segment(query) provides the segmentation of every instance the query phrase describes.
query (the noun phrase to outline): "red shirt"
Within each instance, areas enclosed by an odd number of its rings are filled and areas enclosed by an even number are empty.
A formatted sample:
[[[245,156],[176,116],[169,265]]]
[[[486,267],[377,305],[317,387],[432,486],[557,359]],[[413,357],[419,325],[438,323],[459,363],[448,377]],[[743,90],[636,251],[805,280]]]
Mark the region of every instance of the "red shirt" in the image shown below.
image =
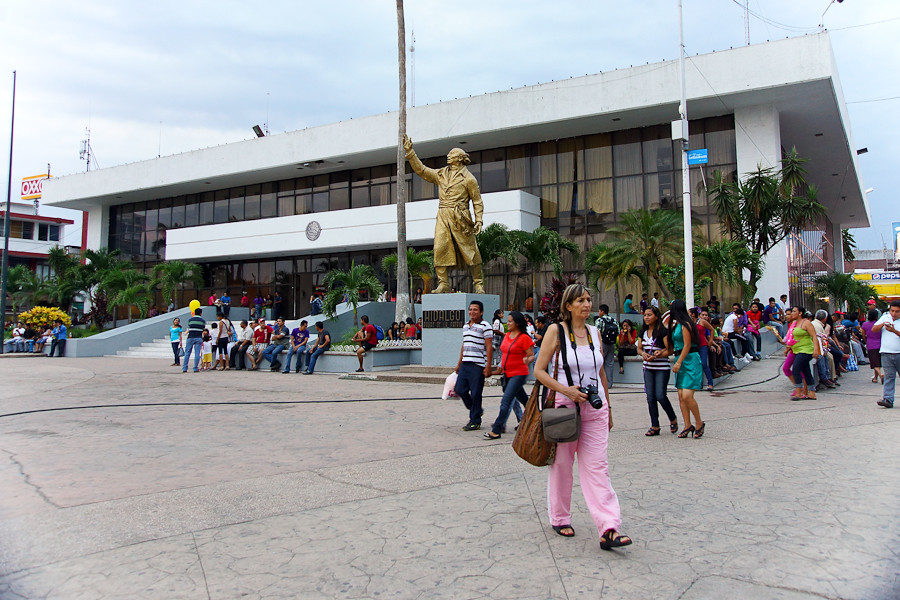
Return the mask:
[[[249,299],[245,294],[241,299],[241,306],[244,307],[248,307],[249,305]]]
[[[254,343],[261,344],[268,343],[273,329],[267,325],[263,328],[258,328],[255,330],[253,335]]]
[[[506,376],[510,377],[520,375],[528,375],[529,371],[529,367],[524,364],[524,359],[527,353],[528,348],[532,347],[534,343],[530,336],[519,332],[513,339],[508,333],[504,338],[501,344],[501,350],[502,356],[501,365]]]
[[[365,335],[365,342],[371,345],[377,345],[378,341],[377,336],[377,331],[373,324],[367,323],[362,329]]]

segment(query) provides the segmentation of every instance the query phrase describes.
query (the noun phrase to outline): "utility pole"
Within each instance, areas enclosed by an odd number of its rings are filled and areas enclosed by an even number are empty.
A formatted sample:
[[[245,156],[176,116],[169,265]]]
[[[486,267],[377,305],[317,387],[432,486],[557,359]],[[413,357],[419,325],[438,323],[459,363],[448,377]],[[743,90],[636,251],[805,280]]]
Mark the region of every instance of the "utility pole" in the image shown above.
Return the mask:
[[[0,321],[2,323],[4,333],[6,324],[5,318],[7,305],[6,301],[8,281],[8,264],[9,242],[11,222],[11,189],[13,158],[13,148],[15,113],[16,71],[13,71],[12,113],[11,122],[8,181],[6,209],[4,217],[4,226],[3,231],[4,243],[2,259],[2,267],[0,267]],[[3,354],[3,344],[0,342],[0,354]]]
[[[679,61],[681,80],[681,100],[680,107],[682,154],[682,185],[685,268],[685,301],[688,308],[692,307],[694,303],[694,279],[692,235],[691,201],[690,178],[688,160],[689,138],[689,129],[687,113],[687,109],[685,61],[685,52],[683,30],[682,1],[678,0],[679,20]]]

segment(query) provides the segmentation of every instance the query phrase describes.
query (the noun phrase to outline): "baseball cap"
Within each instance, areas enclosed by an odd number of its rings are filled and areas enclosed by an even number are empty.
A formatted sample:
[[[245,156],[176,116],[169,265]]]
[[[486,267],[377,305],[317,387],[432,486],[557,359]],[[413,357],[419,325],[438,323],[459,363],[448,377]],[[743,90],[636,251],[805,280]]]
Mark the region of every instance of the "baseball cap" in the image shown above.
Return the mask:
[[[871,299],[866,303],[869,305],[875,305],[876,303],[877,302],[873,299]]]

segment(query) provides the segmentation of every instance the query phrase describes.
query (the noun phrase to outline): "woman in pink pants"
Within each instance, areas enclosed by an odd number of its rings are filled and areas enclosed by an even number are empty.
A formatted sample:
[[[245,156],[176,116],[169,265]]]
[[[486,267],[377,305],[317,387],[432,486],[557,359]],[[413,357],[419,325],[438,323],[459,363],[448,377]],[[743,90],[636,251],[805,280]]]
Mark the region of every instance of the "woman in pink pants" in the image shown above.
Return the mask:
[[[603,367],[602,344],[597,328],[586,324],[593,305],[590,294],[582,285],[574,284],[567,287],[563,292],[560,311],[563,329],[562,337],[557,326],[549,326],[542,342],[543,352],[539,355],[535,369],[535,376],[545,386],[556,391],[556,407],[572,406],[577,402],[580,407],[581,431],[578,441],[557,444],[554,463],[550,466],[548,484],[548,509],[552,527],[560,536],[571,537],[576,534],[571,525],[571,498],[573,486],[573,461],[578,456],[581,487],[590,513],[600,535],[600,547],[605,550],[632,544],[632,539],[618,532],[621,525],[620,506],[610,481],[607,458],[608,435],[613,424],[608,399],[608,384]],[[573,384],[569,385],[564,366],[560,363],[556,379],[551,375],[561,343],[566,344],[567,360]],[[594,385],[604,404],[598,410],[587,402],[587,394],[579,389]]]

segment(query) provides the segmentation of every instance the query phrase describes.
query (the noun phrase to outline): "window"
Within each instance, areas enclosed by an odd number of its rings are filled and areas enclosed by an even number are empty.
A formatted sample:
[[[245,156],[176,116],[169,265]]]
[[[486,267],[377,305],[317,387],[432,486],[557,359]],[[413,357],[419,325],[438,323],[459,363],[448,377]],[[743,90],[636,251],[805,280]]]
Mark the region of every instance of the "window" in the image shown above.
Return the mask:
[[[49,224],[38,224],[38,241],[49,241]]]

